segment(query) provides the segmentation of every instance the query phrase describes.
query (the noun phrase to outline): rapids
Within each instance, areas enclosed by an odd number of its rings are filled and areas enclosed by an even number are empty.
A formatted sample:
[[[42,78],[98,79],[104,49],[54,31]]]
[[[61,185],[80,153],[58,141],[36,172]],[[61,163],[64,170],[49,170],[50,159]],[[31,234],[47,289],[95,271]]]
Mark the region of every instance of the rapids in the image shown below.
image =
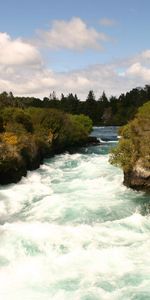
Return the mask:
[[[114,127],[98,128],[94,129],[93,135],[97,135],[103,143],[102,145],[83,148],[77,153],[72,154],[66,153],[47,160],[38,170],[29,172],[27,177],[22,179],[18,184],[12,184],[0,188],[0,300],[7,300],[143,300],[150,300],[150,235],[149,196],[126,188],[122,183],[123,175],[121,170],[109,164],[109,150],[117,139],[117,131]]]

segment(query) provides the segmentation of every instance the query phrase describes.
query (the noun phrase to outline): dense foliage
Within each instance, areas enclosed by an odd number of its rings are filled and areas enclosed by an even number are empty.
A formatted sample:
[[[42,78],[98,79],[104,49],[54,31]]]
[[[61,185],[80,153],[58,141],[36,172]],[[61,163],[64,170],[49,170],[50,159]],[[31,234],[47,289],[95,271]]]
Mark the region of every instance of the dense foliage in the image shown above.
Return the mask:
[[[121,128],[120,131],[121,138],[116,148],[112,150],[112,153],[110,159],[111,163],[112,163],[123,168],[124,172],[129,172],[127,171],[133,170],[137,163],[141,167],[147,170],[150,170],[150,101],[141,106],[138,111],[135,118],[126,125]]]
[[[61,152],[73,146],[79,146],[85,143],[92,128],[92,122],[87,116],[81,115],[71,115],[55,109],[43,108],[34,108],[32,107],[23,109],[18,107],[8,105],[6,106],[2,106],[0,110],[0,183],[16,182],[20,179],[22,175],[25,175],[27,170],[31,170],[39,166],[44,157]]]
[[[150,86],[147,85],[143,88],[135,88],[129,92],[125,94],[121,94],[118,98],[113,96],[112,95],[109,99],[104,92],[97,100],[93,91],[89,91],[86,101],[82,101],[78,99],[77,95],[73,95],[72,93],[67,96],[61,95],[61,99],[58,99],[54,91],[49,97],[45,97],[41,100],[37,98],[31,97],[14,97],[12,93],[8,93],[4,92],[0,95],[0,107],[9,106],[24,108],[30,107],[47,108],[53,108],[58,109],[65,112],[77,115],[82,114],[89,116],[92,120],[94,125],[123,125],[133,118],[137,112],[138,108],[150,99]],[[1,120],[0,122],[0,129],[1,127]]]

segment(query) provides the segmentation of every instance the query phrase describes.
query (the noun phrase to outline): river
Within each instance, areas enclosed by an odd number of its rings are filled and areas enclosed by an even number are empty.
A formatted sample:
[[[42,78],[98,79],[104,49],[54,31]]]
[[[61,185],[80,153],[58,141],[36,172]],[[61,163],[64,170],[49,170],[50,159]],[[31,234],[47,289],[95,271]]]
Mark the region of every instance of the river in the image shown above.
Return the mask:
[[[109,164],[109,150],[117,139],[117,130],[113,127],[95,128],[93,134],[98,136],[103,141],[102,145],[83,148],[77,153],[71,154],[67,153],[56,156],[48,160],[36,171],[28,172],[28,176],[16,184],[1,186],[0,191],[0,300],[7,300],[133,300],[150,300],[150,235],[149,196],[126,188],[122,183],[123,175],[121,170]]]

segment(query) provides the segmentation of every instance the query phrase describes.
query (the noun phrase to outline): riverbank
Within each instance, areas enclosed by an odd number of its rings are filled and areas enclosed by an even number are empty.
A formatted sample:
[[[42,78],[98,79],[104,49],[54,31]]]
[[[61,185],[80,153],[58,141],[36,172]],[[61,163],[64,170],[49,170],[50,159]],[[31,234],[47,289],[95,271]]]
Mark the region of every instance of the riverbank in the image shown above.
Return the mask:
[[[50,158],[54,156],[65,152],[66,151],[70,152],[68,153],[73,153],[77,152],[80,147],[86,147],[90,145],[98,145],[100,144],[99,140],[93,137],[88,137],[85,141],[80,143],[80,142],[72,147],[73,146],[59,148],[51,147],[45,151],[44,152],[39,148],[35,148],[29,156],[29,152],[28,155],[28,159],[26,160],[22,157],[21,156],[16,154],[11,157],[7,158],[2,167],[0,164],[0,183],[1,185],[5,185],[11,183],[16,183],[20,181],[23,176],[25,177],[26,176],[28,171],[32,171],[38,169],[43,162],[45,158]]]
[[[3,160],[3,164],[1,161],[0,166],[0,184],[2,185],[6,185],[12,183],[16,183],[20,181],[23,176],[25,177],[26,176],[28,171],[32,171],[37,169],[39,168],[41,164],[43,164],[44,159],[54,157],[54,156],[65,152],[74,153],[78,151],[80,147],[88,147],[89,145],[93,145],[95,146],[100,144],[100,141],[95,137],[88,136],[84,141],[79,141],[72,146],[66,146],[58,147],[55,143],[50,145],[47,145],[47,147],[39,146],[41,145],[30,144],[30,148],[23,151],[22,150],[22,155],[17,152],[17,150],[12,147],[9,150],[9,155],[5,153],[5,157]],[[3,150],[3,145],[0,145],[0,152],[4,151]]]
[[[150,100],[140,108],[135,118],[126,125],[121,128],[120,133],[121,138],[116,148],[112,150],[110,161],[113,164],[122,168],[124,173],[124,184],[128,187],[138,190],[147,191],[145,192],[150,192]]]
[[[150,193],[150,170],[147,170],[142,167],[138,166],[135,166],[133,170],[128,172],[124,172],[124,184],[128,187],[129,187],[138,191],[145,191],[149,193]]]
[[[80,147],[89,143],[94,143],[99,142],[95,139],[88,136],[92,129],[92,122],[89,117],[82,115],[77,116],[68,114],[52,109],[39,109],[34,108],[30,109],[10,108],[3,108],[0,112],[0,118],[1,122],[0,125],[0,184],[16,183],[20,180],[22,176],[26,176],[27,171],[37,169],[42,164],[44,159],[51,157],[59,153]]]

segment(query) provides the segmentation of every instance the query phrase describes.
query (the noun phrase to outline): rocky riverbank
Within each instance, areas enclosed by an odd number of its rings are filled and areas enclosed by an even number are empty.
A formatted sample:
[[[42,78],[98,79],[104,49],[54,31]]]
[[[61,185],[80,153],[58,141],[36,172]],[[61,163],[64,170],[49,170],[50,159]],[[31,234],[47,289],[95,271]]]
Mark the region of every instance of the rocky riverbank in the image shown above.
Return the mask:
[[[150,101],[142,106],[139,110],[135,118],[126,125],[121,128],[120,133],[121,138],[116,148],[112,151],[110,159],[111,163],[122,168],[124,173],[124,184],[129,187],[139,190],[150,192]]]
[[[124,184],[128,187],[138,190],[149,192],[150,192],[150,170],[145,169],[139,165],[136,165],[132,171],[124,172]]]
[[[20,180],[22,176],[26,176],[28,170],[33,170],[38,168],[45,158],[50,157],[54,155],[72,149],[92,143],[92,144],[98,142],[95,138],[88,137],[92,129],[92,122],[89,117],[82,115],[72,115],[53,109],[38,109],[40,108],[23,109],[15,107],[5,107],[0,109],[0,184],[16,183]]]
[[[10,146],[9,144],[9,151],[5,152],[5,154],[3,151],[3,157],[1,154],[0,170],[0,185],[4,185],[12,183],[16,183],[21,180],[22,177],[27,175],[27,171],[29,171],[37,169],[43,162],[45,158],[49,158],[57,154],[58,154],[62,153],[66,151],[71,152],[76,152],[79,147],[83,147],[89,145],[95,145],[100,144],[99,140],[95,137],[88,137],[83,141],[79,141],[74,144],[74,147],[69,145],[67,146],[63,145],[61,146],[54,143],[55,144],[48,145],[42,144],[44,145],[38,145],[34,142],[32,140],[30,143],[30,147],[26,148],[25,146],[20,153],[19,151],[18,153],[16,146]],[[1,149],[4,147],[3,146],[1,143],[0,148],[0,153],[5,149]],[[2,164],[2,159],[3,159],[3,163]]]

